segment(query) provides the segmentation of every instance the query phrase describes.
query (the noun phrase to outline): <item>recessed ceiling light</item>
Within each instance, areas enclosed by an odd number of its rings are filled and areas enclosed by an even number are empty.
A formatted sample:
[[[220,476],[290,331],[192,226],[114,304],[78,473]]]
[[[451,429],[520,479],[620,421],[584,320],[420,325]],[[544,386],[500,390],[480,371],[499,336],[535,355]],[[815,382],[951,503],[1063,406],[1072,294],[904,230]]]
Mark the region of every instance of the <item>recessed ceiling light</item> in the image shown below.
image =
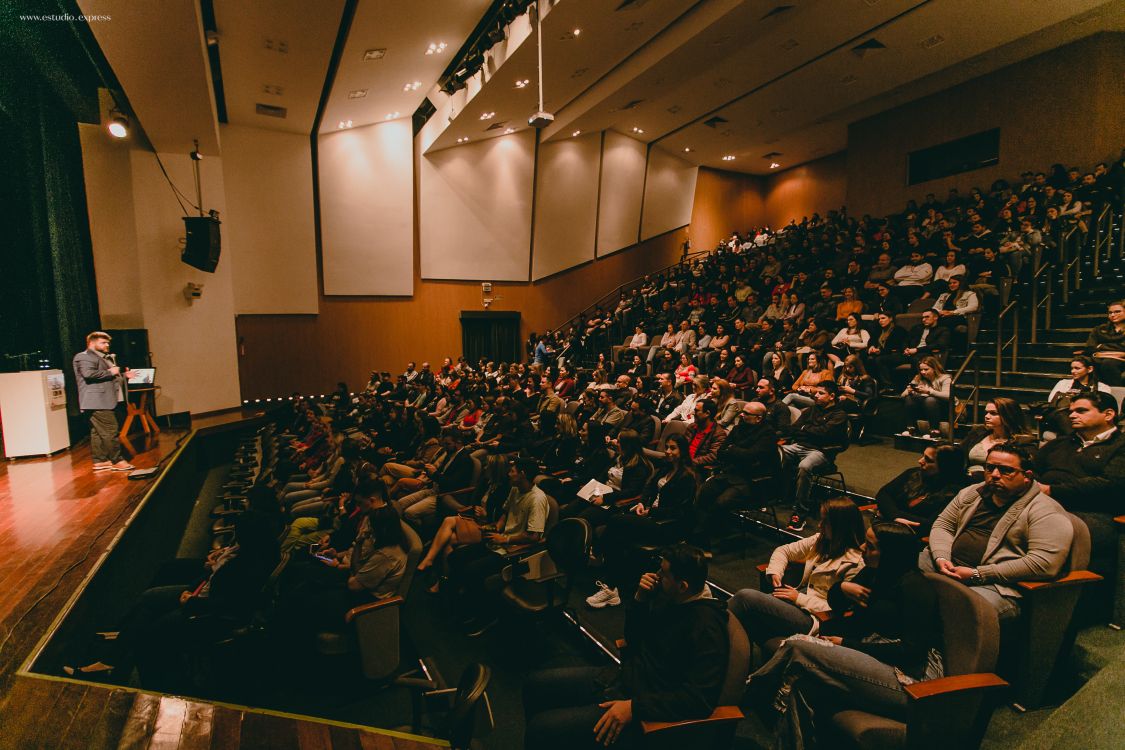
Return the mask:
[[[421,85],[420,81],[407,82],[409,83],[404,84],[403,89],[404,92],[409,91],[415,91],[419,89]]]
[[[520,89],[527,87],[529,84],[529,79],[523,79],[515,81],[515,88]]]
[[[398,111],[394,111],[396,112],[389,113],[385,116],[385,120],[392,120],[397,118],[401,115]]]
[[[433,42],[429,44],[425,53],[427,55],[434,55],[443,53],[447,46],[445,42]]]
[[[469,137],[461,137],[457,139],[457,143],[465,143],[469,141]]]
[[[580,130],[576,130],[572,132],[572,137],[576,137],[580,135],[582,131]]]
[[[483,121],[491,119],[497,114],[493,111],[489,111],[491,112],[486,112],[481,114],[479,119]]]
[[[375,48],[366,50],[363,55],[363,60],[366,61],[378,60],[384,58],[387,50],[384,48]]]
[[[686,147],[682,150],[686,153],[690,152],[693,150],[689,147]]]
[[[780,164],[776,162],[772,162],[770,165],[771,170],[772,169],[780,168]]]
[[[572,30],[572,32],[573,36],[577,37],[581,34],[581,30],[580,28],[576,28]]]
[[[351,128],[353,125],[352,120],[348,120],[344,121],[340,121],[338,124],[338,129],[344,129]]]
[[[504,134],[511,134],[515,132],[514,128],[508,127],[510,128],[505,129]]]
[[[735,160],[736,157],[733,155],[724,155],[722,158],[723,161],[731,161]]]
[[[349,91],[347,95],[348,99],[358,99],[365,98],[368,93],[368,89],[359,89],[357,90]]]
[[[635,133],[639,134],[643,134],[645,131],[642,129],[637,127],[633,127],[632,130]]]

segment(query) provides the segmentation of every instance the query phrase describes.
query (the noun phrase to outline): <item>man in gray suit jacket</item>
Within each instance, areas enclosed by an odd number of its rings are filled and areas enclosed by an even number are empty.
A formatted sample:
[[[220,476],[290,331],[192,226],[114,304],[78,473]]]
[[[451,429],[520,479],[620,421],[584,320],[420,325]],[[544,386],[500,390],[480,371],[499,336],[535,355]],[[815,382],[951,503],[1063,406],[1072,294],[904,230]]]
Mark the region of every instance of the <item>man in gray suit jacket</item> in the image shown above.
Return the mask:
[[[73,357],[73,365],[78,391],[80,409],[90,417],[90,440],[94,471],[128,471],[136,468],[124,460],[118,436],[119,428],[115,411],[117,404],[124,400],[123,379],[132,376],[132,370],[119,367],[108,358],[111,338],[106,332],[96,331],[87,335],[87,349]]]

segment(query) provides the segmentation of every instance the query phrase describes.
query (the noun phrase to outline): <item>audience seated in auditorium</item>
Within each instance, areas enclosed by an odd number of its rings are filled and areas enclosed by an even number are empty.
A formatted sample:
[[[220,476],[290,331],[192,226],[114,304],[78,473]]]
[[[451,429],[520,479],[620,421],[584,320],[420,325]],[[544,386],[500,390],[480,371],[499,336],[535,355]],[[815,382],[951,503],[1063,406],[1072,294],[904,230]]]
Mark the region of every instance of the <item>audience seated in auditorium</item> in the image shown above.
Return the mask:
[[[903,686],[944,676],[941,626],[936,592],[917,566],[919,544],[913,532],[898,523],[878,522],[869,529],[862,547],[863,567],[851,576],[833,583],[826,595],[834,617],[820,625],[817,639],[803,633],[785,639],[767,663],[749,677],[749,702],[786,715],[786,719],[773,724],[778,747],[816,746],[818,726],[826,727],[832,715],[842,710],[853,709],[904,722],[907,716],[909,700]]]
[[[1028,433],[1023,412],[1019,403],[1009,397],[998,397],[987,402],[984,410],[983,425],[971,429],[959,443],[959,447],[965,456],[968,464],[968,472],[975,481],[983,481],[983,474],[988,452],[994,446],[1010,442],[1028,446],[1034,446],[1034,437]]]
[[[807,537],[776,548],[771,556],[764,575],[770,590],[743,589],[735,593],[729,604],[730,611],[739,619],[751,640],[763,645],[774,638],[785,638],[797,634],[816,635],[820,622],[814,613],[830,612],[829,591],[837,583],[853,579],[863,566],[864,523],[858,507],[848,497],[834,497],[821,503],[819,532]],[[803,570],[799,584],[795,587],[784,583],[789,564],[803,564]]]
[[[1125,436],[1116,425],[1120,411],[1114,395],[1102,392],[1085,392],[1072,399],[1069,408],[1072,433],[1047,442],[1037,453],[1035,466],[1042,490],[1085,521],[1090,530],[1092,550],[1090,569],[1102,574],[1112,573],[1116,556],[1118,531],[1112,519],[1125,513]]]
[[[965,469],[965,458],[960,449],[948,444],[927,446],[918,460],[918,466],[906,470],[879,489],[875,497],[881,519],[890,520],[912,527],[920,538],[928,536],[933,522],[949,503],[969,482]]]
[[[1069,417],[1070,411],[1070,404],[1074,398],[1085,393],[1101,392],[1113,394],[1111,388],[1098,379],[1093,359],[1083,355],[1077,355],[1069,363],[1071,377],[1059,380],[1051,389],[1044,404],[1039,405],[1037,412],[1042,415],[1044,432],[1051,431],[1057,436],[1069,434],[1072,430]]]
[[[911,365],[916,368],[919,361],[926,357],[938,357],[949,348],[951,338],[949,329],[938,324],[939,316],[932,310],[927,310],[922,313],[922,322],[910,329],[901,352],[890,352],[880,353],[875,359],[879,379],[884,388],[895,391],[894,383],[903,382],[895,375],[895,369],[903,365]]]
[[[621,669],[609,675],[604,667],[580,667],[549,670],[533,674],[524,682],[525,746],[536,750],[594,748],[611,745],[634,748],[640,742],[640,721],[675,721],[707,718],[716,707],[727,669],[729,646],[726,606],[712,598],[706,586],[707,562],[701,551],[683,544],[664,550],[659,570],[641,575],[636,595],[627,609],[625,631],[627,646]]]
[[[1073,527],[1061,505],[1043,491],[1033,477],[1032,458],[1023,446],[1001,444],[990,448],[985,466],[985,483],[969,485],[959,493],[932,524],[928,547],[919,559],[922,570],[937,572],[962,582],[984,598],[996,609],[1001,620],[1019,615],[1021,594],[1015,584],[1022,581],[1050,580],[1059,575],[1066,561],[1073,535]]]
[[[1108,306],[1108,321],[1092,328],[1085,345],[1084,353],[1094,358],[1099,379],[1111,386],[1124,386],[1123,377],[1125,370],[1125,300],[1111,302]]]
[[[952,377],[945,371],[937,357],[927,356],[918,361],[916,374],[907,385],[902,394],[907,412],[911,421],[918,431],[924,434],[939,429],[945,438],[949,438],[949,403],[952,396]]]
[[[791,473],[796,473],[793,510],[788,528],[793,531],[802,531],[811,512],[810,499],[813,478],[833,464],[836,454],[848,447],[848,425],[846,413],[838,403],[838,390],[835,381],[827,380],[814,387],[814,405],[804,410],[799,418],[783,434],[787,442],[781,447],[784,467]]]
[[[663,465],[653,472],[636,503],[608,516],[603,533],[595,539],[595,547],[603,559],[602,580],[596,581],[597,591],[585,600],[590,607],[597,608],[620,605],[621,601],[620,587],[635,579],[641,572],[635,549],[639,545],[665,546],[686,539],[694,522],[694,505],[697,489],[697,475],[689,459],[689,443],[685,435],[675,434],[665,440]],[[625,591],[626,598],[633,592]]]

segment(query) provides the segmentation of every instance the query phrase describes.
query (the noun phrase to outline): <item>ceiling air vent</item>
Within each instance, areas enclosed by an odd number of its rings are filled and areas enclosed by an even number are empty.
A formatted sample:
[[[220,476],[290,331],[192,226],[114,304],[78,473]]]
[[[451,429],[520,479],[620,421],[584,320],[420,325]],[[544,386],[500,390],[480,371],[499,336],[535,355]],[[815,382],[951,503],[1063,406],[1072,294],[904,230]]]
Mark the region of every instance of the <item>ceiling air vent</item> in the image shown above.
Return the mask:
[[[779,46],[783,50],[790,50],[798,46],[799,46],[799,42],[794,38],[789,38]]]
[[[853,74],[848,75],[843,77],[840,81],[841,85],[846,86],[853,84],[858,80],[857,76]]]
[[[498,122],[490,125],[486,128],[486,132],[499,129],[506,127],[506,122]]]
[[[852,48],[852,53],[861,58],[863,58],[870,54],[884,50],[888,47],[874,37]]]
[[[704,125],[714,129],[720,124],[724,124],[730,121],[722,117],[718,116],[714,116],[703,122]]]
[[[780,5],[775,7],[765,14],[760,20],[764,20],[784,13],[791,10],[796,6],[793,5]]]
[[[279,106],[275,106],[258,103],[256,105],[256,114],[284,119],[287,117],[287,108]]]
[[[625,111],[633,109],[639,106],[645,100],[641,99],[635,99],[624,104],[617,109],[620,111]]]
[[[623,0],[615,9],[616,12],[637,10],[647,4],[649,0]]]
[[[781,152],[773,151],[767,153],[762,156],[763,159],[772,159],[782,155]]]
[[[931,49],[945,42],[946,41],[945,37],[939,34],[936,34],[921,41],[921,46],[925,49]]]

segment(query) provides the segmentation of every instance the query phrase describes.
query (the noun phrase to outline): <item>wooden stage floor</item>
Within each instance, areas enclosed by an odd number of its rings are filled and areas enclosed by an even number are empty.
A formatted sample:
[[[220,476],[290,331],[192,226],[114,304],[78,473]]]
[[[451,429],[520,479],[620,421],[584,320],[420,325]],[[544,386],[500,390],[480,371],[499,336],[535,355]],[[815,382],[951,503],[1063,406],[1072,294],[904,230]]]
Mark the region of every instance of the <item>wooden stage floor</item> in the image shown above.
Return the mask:
[[[207,703],[125,689],[113,689],[72,680],[16,673],[153,483],[129,481],[124,473],[92,473],[88,442],[84,441],[53,457],[0,461],[0,750],[12,748],[191,748],[259,748],[305,750],[415,750],[444,746],[388,732]],[[139,452],[131,461],[139,467],[158,466],[191,432],[166,430],[143,445],[133,440]],[[238,421],[258,414],[238,411],[192,421],[195,430]]]

